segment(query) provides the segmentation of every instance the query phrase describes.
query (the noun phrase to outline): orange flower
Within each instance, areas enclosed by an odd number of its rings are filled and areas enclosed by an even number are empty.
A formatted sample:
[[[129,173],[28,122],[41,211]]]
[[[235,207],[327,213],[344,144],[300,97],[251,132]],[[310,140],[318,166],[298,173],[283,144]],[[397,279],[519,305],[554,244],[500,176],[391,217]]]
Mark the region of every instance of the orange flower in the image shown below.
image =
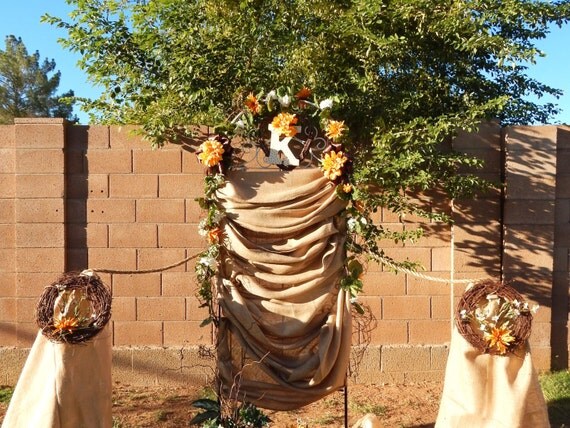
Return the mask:
[[[300,100],[305,100],[310,97],[310,96],[312,93],[311,89],[304,86],[296,93],[295,97]]]
[[[275,116],[271,124],[274,130],[278,131],[280,135],[283,135],[287,137],[294,137],[297,133],[296,125],[298,118],[294,114],[286,113],[282,112]]]
[[[198,155],[199,160],[205,165],[209,167],[214,167],[221,161],[224,150],[222,143],[212,138],[210,138],[200,145],[200,152]]]
[[[331,151],[325,154],[321,162],[321,169],[323,173],[326,178],[332,181],[341,176],[344,165],[348,160],[342,151],[337,152]]]
[[[220,242],[223,236],[223,230],[217,227],[213,229],[212,229],[207,232],[207,238],[209,243],[211,244],[215,244]]]
[[[326,127],[325,132],[326,130],[326,136],[332,140],[336,140],[341,137],[346,128],[344,124],[344,121],[341,121],[329,120]]]
[[[62,317],[54,322],[54,326],[56,330],[58,330],[62,332],[66,330],[70,333],[71,333],[73,329],[78,327],[79,325],[79,321],[77,318],[71,317]]]
[[[258,114],[261,110],[261,106],[258,100],[252,92],[246,97],[245,104],[248,109],[254,114]]]
[[[484,339],[487,341],[490,348],[494,348],[502,355],[506,353],[507,348],[509,344],[517,339],[511,335],[511,330],[507,328],[501,327],[493,327],[490,333],[484,332]]]

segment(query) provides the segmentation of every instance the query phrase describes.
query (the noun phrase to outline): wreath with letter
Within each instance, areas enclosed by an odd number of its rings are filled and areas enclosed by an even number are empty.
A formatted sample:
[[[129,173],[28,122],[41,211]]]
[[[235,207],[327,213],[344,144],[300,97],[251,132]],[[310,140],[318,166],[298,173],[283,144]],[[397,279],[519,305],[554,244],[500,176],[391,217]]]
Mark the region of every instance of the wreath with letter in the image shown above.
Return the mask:
[[[359,201],[358,188],[352,181],[352,160],[350,154],[351,143],[348,128],[342,119],[334,116],[335,104],[339,101],[334,97],[318,99],[309,88],[303,87],[296,91],[286,88],[256,93],[250,92],[238,102],[240,108],[227,122],[216,128],[216,132],[202,143],[197,153],[199,161],[206,167],[207,173],[204,180],[204,197],[197,199],[207,214],[199,225],[199,232],[208,241],[208,247],[200,256],[195,268],[199,285],[199,298],[210,310],[210,318],[205,322],[218,321],[212,299],[212,281],[218,270],[218,261],[225,238],[221,223],[225,215],[215,198],[215,192],[225,184],[227,170],[240,167],[240,153],[243,147],[255,146],[264,152],[266,162],[285,170],[291,170],[304,161],[319,167],[325,177],[336,186],[336,195],[348,204],[342,214],[345,218],[348,232],[346,244],[347,256],[345,266],[345,274],[339,285],[349,293],[353,305],[358,312],[363,313],[363,309],[356,300],[363,287],[361,279],[364,272],[364,258],[379,260],[377,256],[386,257],[376,243],[380,237],[387,237],[387,232],[373,223],[370,217],[370,210]]]

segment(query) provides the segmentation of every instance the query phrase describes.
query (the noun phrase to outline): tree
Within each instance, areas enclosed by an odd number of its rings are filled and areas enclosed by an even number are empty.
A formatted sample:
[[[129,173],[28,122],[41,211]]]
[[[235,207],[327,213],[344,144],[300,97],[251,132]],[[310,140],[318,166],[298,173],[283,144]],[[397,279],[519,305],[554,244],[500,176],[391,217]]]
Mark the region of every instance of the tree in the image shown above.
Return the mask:
[[[0,50],[0,124],[9,124],[17,117],[60,117],[72,120],[78,120],[72,117],[73,102],[68,100],[75,95],[73,91],[69,91],[61,95],[54,95],[60,83],[61,73],[58,71],[49,76],[57,68],[54,60],[45,59],[40,64],[40,55],[38,51],[30,56],[21,38],[10,35],[5,38],[5,51]]]
[[[103,87],[101,98],[86,102],[97,120],[109,123],[140,123],[147,137],[156,145],[186,137],[189,123],[215,125],[226,120],[249,92],[286,86],[301,88],[304,84],[322,97],[338,96],[338,114],[349,125],[354,165],[354,180],[359,186],[358,195],[372,211],[381,204],[399,212],[420,210],[402,194],[442,187],[453,197],[467,193],[485,184],[473,175],[457,174],[463,166],[479,166],[481,161],[443,148],[441,143],[460,129],[473,130],[483,119],[498,119],[503,124],[522,124],[548,121],[557,110],[556,105],[531,103],[525,96],[550,94],[558,97],[562,93],[527,76],[526,69],[541,53],[533,43],[547,35],[549,24],[563,25],[570,19],[570,1],[504,0],[224,0],[66,0],[75,7],[69,22],[49,15],[43,19],[68,30],[69,37],[61,42],[68,48],[83,55],[80,65],[95,83]]]

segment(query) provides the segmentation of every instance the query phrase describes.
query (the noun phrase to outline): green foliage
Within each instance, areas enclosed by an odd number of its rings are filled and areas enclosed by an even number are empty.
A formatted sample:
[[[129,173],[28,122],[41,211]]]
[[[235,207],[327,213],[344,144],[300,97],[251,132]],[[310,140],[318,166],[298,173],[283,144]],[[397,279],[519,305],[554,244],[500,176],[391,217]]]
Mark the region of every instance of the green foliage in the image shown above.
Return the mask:
[[[251,403],[242,403],[228,415],[223,415],[218,401],[211,399],[198,399],[193,402],[191,406],[204,410],[189,421],[190,425],[197,425],[201,424],[201,428],[216,428],[220,427],[229,428],[244,428],[248,427],[255,428],[261,428],[269,426],[270,420],[264,413]]]
[[[404,193],[441,187],[454,196],[470,193],[488,184],[470,175],[457,174],[460,167],[480,165],[480,161],[442,148],[441,143],[458,129],[473,130],[482,119],[496,118],[505,124],[545,122],[557,111],[553,104],[540,105],[526,100],[524,96],[551,94],[557,97],[562,93],[526,76],[526,69],[541,53],[533,43],[547,35],[549,24],[563,25],[570,17],[570,1],[488,0],[397,0],[388,2],[376,0],[297,0],[285,2],[274,0],[228,0],[212,2],[205,0],[66,0],[75,8],[68,21],[48,15],[43,19],[67,30],[70,36],[61,41],[65,47],[82,55],[80,65],[104,92],[98,100],[82,100],[95,119],[107,123],[141,123],[146,136],[157,145],[189,136],[191,124],[217,125],[226,121],[241,106],[246,93],[289,87],[299,88],[305,85],[323,97],[338,96],[339,114],[350,129],[355,168],[354,178],[360,189],[360,198],[401,212],[416,211]],[[367,191],[370,184],[382,190],[374,195]]]
[[[540,384],[548,406],[549,418],[552,426],[562,426],[570,420],[570,372],[567,370],[547,374],[540,376]]]
[[[6,403],[6,404],[10,402],[13,392],[13,388],[8,386],[0,386],[0,402],[2,403]]]
[[[0,50],[0,124],[11,124],[16,117],[60,117],[72,120],[77,120],[72,117],[74,91],[69,91],[61,95],[56,95],[60,80],[60,71],[54,72],[56,65],[55,61],[46,59],[40,62],[40,55],[38,51],[30,55],[21,38],[10,35],[5,38],[5,50]]]

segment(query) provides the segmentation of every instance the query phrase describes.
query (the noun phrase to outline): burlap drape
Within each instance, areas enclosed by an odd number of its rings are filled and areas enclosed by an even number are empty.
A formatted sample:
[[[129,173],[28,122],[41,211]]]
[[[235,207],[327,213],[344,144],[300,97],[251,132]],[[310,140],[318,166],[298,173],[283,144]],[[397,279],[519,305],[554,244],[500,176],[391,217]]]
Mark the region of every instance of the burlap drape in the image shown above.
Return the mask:
[[[224,251],[216,288],[224,317],[218,333],[218,367],[225,395],[240,393],[240,397],[261,407],[278,410],[294,409],[319,399],[344,385],[351,344],[351,323],[350,304],[347,294],[337,286],[343,273],[345,232],[343,220],[337,217],[346,204],[335,196],[333,184],[326,179],[318,169],[299,169],[292,171],[232,172],[227,183],[216,195],[227,214],[224,230],[227,237],[228,249]]]
[[[25,427],[44,428],[110,428],[113,424],[111,411],[112,403],[111,361],[112,357],[111,330],[107,327],[94,338],[88,342],[80,344],[67,344],[51,342],[39,331],[19,379],[1,428],[21,428]]]
[[[482,354],[472,346],[454,328],[445,375],[445,383],[436,424],[436,428],[542,428],[549,427],[547,409],[529,351],[522,349],[505,356]]]

